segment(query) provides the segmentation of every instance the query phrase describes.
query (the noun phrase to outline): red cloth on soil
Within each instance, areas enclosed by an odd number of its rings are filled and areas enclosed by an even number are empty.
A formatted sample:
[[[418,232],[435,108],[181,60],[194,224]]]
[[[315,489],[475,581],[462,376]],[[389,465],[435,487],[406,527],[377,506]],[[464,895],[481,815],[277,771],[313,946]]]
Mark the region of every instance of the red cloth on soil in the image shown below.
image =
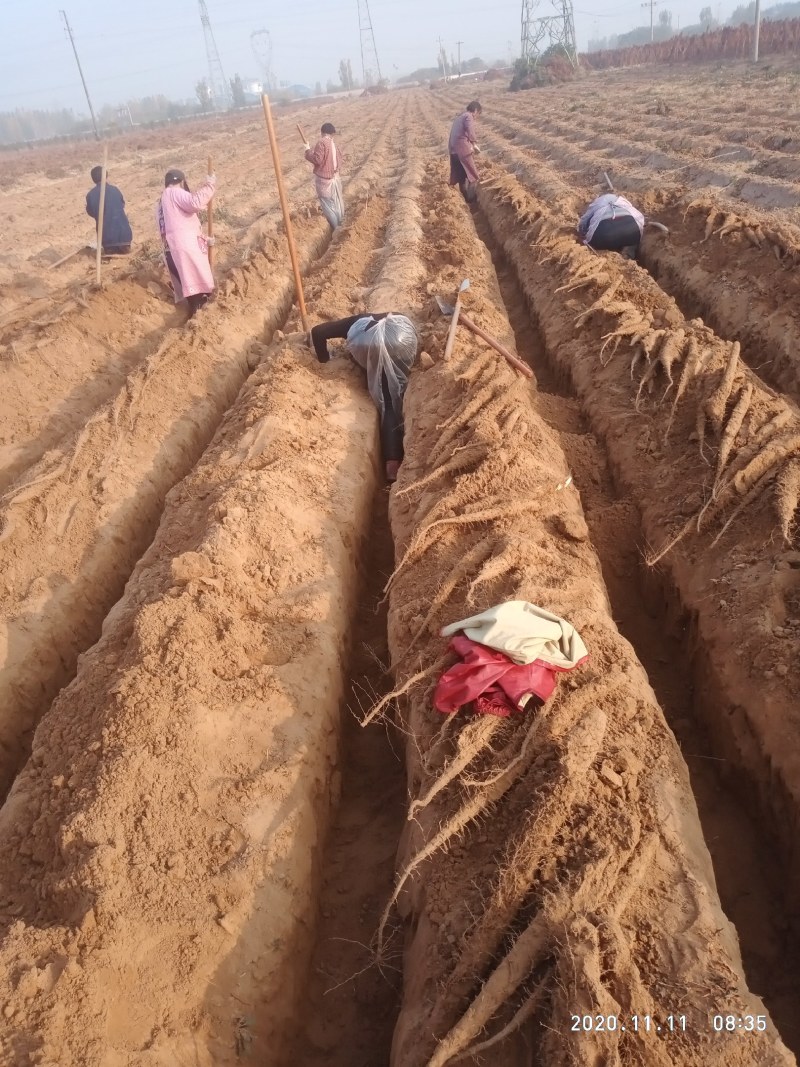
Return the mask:
[[[451,639],[450,646],[463,660],[455,664],[440,677],[434,696],[434,706],[442,713],[453,713],[466,703],[474,702],[477,713],[506,717],[523,711],[518,702],[526,694],[534,694],[543,703],[551,696],[556,684],[557,669],[540,661],[519,665],[505,655],[460,635]]]

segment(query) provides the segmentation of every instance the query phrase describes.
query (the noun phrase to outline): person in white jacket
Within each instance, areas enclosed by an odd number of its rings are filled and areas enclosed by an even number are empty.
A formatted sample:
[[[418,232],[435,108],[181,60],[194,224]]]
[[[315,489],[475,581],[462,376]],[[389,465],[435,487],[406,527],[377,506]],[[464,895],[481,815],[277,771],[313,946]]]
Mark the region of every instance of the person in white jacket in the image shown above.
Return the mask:
[[[583,243],[597,250],[608,250],[617,251],[632,259],[637,259],[645,221],[644,217],[627,199],[614,193],[606,193],[596,198],[588,207],[579,220],[577,228],[578,234]]]

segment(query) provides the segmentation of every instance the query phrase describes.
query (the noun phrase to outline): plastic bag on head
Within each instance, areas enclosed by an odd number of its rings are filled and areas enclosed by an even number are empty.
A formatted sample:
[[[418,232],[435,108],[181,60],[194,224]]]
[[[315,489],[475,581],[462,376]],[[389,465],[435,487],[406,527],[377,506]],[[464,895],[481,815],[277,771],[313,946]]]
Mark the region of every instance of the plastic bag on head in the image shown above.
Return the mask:
[[[384,398],[381,378],[385,375],[388,390],[396,410],[400,410],[410,370],[416,356],[418,341],[414,326],[406,316],[390,314],[376,322],[367,316],[358,320],[347,333],[347,348],[357,363],[366,370],[368,386],[371,397],[382,414],[384,409]]]

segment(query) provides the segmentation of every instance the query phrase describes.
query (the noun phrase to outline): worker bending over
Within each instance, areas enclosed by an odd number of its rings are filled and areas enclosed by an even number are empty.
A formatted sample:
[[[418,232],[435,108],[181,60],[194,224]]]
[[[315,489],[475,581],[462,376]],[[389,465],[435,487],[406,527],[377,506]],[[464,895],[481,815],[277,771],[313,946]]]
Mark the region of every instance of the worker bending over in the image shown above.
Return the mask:
[[[458,186],[466,202],[473,202],[477,196],[476,185],[480,179],[475,164],[474,155],[481,152],[476,142],[476,119],[482,112],[482,106],[477,100],[473,100],[467,106],[464,112],[457,117],[452,124],[448,146],[450,165],[450,186]]]
[[[99,216],[102,175],[103,167],[95,166],[90,173],[94,186],[86,195],[86,213],[95,220],[98,233],[98,241],[101,240],[102,252],[106,254],[126,254],[130,252],[132,240],[132,230],[125,211],[125,202],[121,191],[113,185],[109,184],[106,176],[102,240],[99,233]]]
[[[215,240],[203,234],[198,216],[214,196],[216,180],[215,175],[209,175],[196,191],[191,193],[182,170],[172,169],[165,174],[165,188],[158,202],[156,216],[164,250],[165,261],[171,277],[176,304],[186,299],[191,318],[208,300],[215,287],[208,250]]]
[[[407,317],[393,313],[368,313],[317,325],[311,329],[310,339],[319,362],[327,362],[331,357],[327,342],[335,338],[346,338],[346,348],[355,361],[366,370],[369,392],[380,414],[380,436],[386,479],[390,483],[395,481],[403,455],[403,399],[411,367],[416,357],[418,341],[414,326]]]
[[[343,223],[345,214],[339,168],[339,158],[338,149],[333,139],[336,132],[334,125],[327,122],[321,126],[321,138],[312,150],[308,142],[304,142],[305,158],[312,163],[316,190],[322,211],[334,231]]]
[[[628,258],[637,259],[645,220],[643,215],[625,198],[614,193],[606,193],[596,198],[588,207],[579,220],[577,228],[579,237],[583,243],[597,250],[610,250],[620,252]]]

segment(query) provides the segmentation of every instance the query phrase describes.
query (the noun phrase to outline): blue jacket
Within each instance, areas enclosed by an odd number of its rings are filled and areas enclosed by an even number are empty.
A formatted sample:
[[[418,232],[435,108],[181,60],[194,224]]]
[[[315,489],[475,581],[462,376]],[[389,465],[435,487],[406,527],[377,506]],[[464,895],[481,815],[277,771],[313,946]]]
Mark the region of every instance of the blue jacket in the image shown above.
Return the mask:
[[[112,185],[106,184],[103,227],[102,244],[103,248],[112,248],[116,246],[132,244],[132,230],[124,209],[124,199],[119,189]],[[100,194],[100,184],[96,184],[88,193],[86,197],[86,212],[97,222],[99,214]]]

